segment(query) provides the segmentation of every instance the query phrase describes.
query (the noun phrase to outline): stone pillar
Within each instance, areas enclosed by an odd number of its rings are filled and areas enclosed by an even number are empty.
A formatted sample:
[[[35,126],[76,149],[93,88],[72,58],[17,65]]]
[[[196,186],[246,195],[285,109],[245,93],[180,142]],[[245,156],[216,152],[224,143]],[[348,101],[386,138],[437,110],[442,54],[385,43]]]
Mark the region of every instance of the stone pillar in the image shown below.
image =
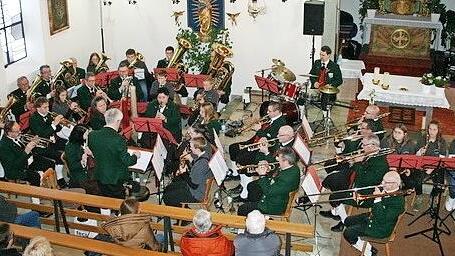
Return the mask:
[[[330,47],[333,51],[332,56],[332,61],[335,55],[336,57],[338,48],[337,43],[338,34],[339,20],[339,0],[325,0],[324,28],[324,32],[322,38],[321,45],[326,45]]]

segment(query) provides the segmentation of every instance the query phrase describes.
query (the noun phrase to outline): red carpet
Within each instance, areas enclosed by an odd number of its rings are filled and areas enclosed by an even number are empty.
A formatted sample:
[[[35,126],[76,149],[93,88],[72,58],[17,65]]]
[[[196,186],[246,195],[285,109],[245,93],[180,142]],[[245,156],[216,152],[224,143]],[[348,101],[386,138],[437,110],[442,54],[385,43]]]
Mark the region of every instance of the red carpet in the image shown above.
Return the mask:
[[[434,108],[433,113],[433,119],[439,121],[441,125],[441,129],[444,135],[450,135],[455,136],[455,116],[454,111],[448,109],[438,108]],[[360,117],[363,113],[368,104],[368,101],[362,100],[356,100],[351,102],[351,107],[360,110],[356,112],[350,109],[348,115],[347,122],[351,122],[356,119]],[[415,125],[406,125],[409,131],[420,131],[422,123],[422,118],[426,112],[420,111],[416,111],[415,118]],[[384,128],[388,129],[392,129],[397,123],[390,123],[387,117],[382,119],[383,121]],[[389,112],[389,107],[380,107],[382,113]]]

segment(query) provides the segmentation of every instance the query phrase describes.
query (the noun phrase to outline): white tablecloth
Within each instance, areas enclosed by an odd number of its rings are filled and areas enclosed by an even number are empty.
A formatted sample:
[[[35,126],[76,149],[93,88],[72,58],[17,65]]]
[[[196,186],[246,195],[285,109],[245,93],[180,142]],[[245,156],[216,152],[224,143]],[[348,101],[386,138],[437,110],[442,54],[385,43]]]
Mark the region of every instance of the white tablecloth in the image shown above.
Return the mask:
[[[450,106],[447,100],[444,92],[444,88],[437,88],[431,85],[430,89],[425,85],[420,82],[421,77],[414,77],[390,75],[390,86],[388,90],[383,90],[380,85],[375,85],[372,83],[373,75],[372,73],[366,73],[361,79],[363,85],[363,89],[358,95],[357,99],[362,100],[369,100],[373,91],[374,101],[403,105],[423,107],[430,107],[449,108]],[[407,91],[399,90],[406,87]]]
[[[359,60],[355,60],[343,59],[342,60],[340,64],[340,69],[342,74],[342,78],[344,79],[355,78],[353,79],[361,78],[362,76],[362,70],[365,69],[365,65],[363,61]]]

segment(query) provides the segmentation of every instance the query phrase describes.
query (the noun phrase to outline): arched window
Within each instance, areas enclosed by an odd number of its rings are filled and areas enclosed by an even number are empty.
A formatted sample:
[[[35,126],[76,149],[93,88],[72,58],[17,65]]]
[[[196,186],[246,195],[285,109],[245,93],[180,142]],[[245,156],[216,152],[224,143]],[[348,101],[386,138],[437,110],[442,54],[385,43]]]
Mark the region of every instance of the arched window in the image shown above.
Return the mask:
[[[21,4],[20,0],[0,0],[0,40],[1,48],[3,52],[5,67],[22,59],[27,57],[26,45],[25,41],[23,24],[22,15]]]

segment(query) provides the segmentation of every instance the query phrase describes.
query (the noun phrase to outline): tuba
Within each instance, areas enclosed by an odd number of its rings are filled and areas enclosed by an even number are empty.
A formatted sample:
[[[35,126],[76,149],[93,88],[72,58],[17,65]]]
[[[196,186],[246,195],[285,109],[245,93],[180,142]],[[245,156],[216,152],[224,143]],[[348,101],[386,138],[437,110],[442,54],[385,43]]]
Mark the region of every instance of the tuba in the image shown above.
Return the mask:
[[[229,58],[233,55],[232,49],[224,45],[216,42],[213,46],[213,57],[212,57],[208,72],[208,75],[214,79],[214,89],[219,90],[223,90],[231,78],[233,73],[235,69],[232,63],[224,59]]]
[[[68,84],[68,88],[69,87],[76,85],[77,81],[77,80],[74,76],[76,75],[76,71],[73,65],[73,63],[71,59],[67,59],[61,62],[60,61],[61,66],[57,73],[51,81],[51,89],[55,89],[57,85],[58,86],[62,86],[66,88],[64,84]]]
[[[134,68],[134,64],[135,65],[137,61],[141,61],[145,58],[144,57],[141,53],[137,52],[136,51],[135,58],[129,65],[128,68]]]
[[[183,57],[183,56],[187,50],[192,48],[192,46],[190,42],[186,39],[182,37],[177,39],[178,43],[178,47],[176,51],[170,60],[167,68],[175,68],[182,69],[183,67],[184,66],[180,63]]]
[[[98,54],[100,60],[99,61],[95,68],[95,74],[102,73],[100,72],[105,72],[109,69],[105,66],[106,61],[111,59],[108,56],[103,53],[97,53],[97,56]]]
[[[17,101],[17,98],[13,95],[11,95],[8,100],[7,104],[0,112],[0,122],[5,122],[7,121],[8,113],[12,107]]]

